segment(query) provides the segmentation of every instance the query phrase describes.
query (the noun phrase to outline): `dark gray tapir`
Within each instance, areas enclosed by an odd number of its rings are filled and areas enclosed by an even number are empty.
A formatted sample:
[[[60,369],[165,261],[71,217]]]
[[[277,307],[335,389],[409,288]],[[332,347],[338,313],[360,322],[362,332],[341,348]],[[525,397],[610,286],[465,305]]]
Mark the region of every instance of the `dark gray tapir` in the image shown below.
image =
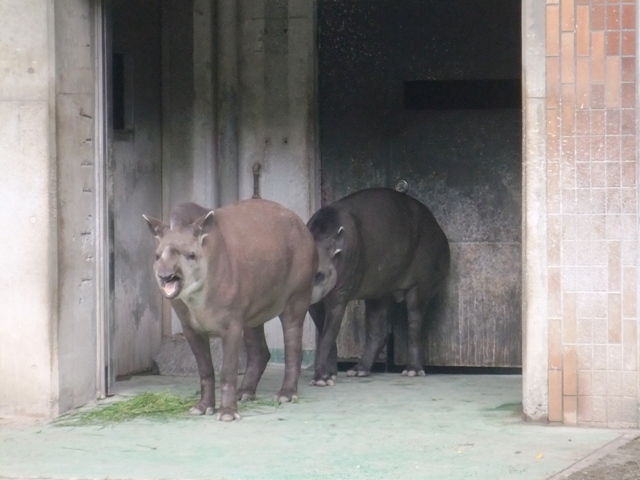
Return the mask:
[[[317,211],[307,224],[318,246],[319,266],[315,280],[313,298],[323,300],[310,306],[310,313],[319,332],[315,361],[315,374],[311,384],[319,386],[332,385],[337,373],[337,353],[336,342],[347,303],[352,300],[360,299],[365,301],[366,342],[363,355],[355,367],[347,372],[347,376],[367,376],[388,335],[386,315],[391,302],[406,301],[408,313],[408,362],[404,375],[423,375],[421,337],[423,320],[429,303],[441,288],[449,271],[450,255],[448,240],[432,214],[425,205],[405,194],[387,188],[373,188],[356,192]]]
[[[181,204],[171,213],[169,225],[150,217],[144,216],[152,233],[159,241],[155,256],[154,271],[158,285],[179,317],[184,334],[196,358],[201,386],[201,400],[189,411],[193,414],[213,414],[215,405],[215,381],[208,336],[212,335],[222,337],[223,359],[221,373],[221,405],[216,418],[225,421],[238,419],[237,399],[244,400],[254,397],[257,385],[270,357],[265,338],[263,323],[279,315],[283,327],[285,354],[284,382],[276,398],[280,403],[297,399],[297,387],[301,364],[303,324],[311,298],[314,276],[317,271],[317,251],[313,238],[302,220],[293,212],[274,202],[253,198],[214,211],[192,203]],[[247,367],[241,386],[237,389],[238,355],[243,336],[247,352]]]

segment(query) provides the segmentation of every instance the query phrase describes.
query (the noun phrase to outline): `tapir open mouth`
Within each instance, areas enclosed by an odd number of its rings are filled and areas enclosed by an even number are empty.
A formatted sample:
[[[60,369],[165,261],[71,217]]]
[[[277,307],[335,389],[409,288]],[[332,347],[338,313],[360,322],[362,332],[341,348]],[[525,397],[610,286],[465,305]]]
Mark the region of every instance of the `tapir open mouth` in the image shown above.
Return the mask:
[[[161,289],[163,293],[167,298],[171,299],[176,297],[180,292],[182,288],[182,279],[178,276],[174,274],[167,276],[159,276],[158,278]]]

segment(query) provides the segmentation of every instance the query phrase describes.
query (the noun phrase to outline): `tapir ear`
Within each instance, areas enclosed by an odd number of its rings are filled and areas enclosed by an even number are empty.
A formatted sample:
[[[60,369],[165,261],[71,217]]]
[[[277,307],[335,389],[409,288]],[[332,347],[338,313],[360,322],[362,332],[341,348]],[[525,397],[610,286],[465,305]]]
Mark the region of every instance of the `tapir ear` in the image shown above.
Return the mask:
[[[333,241],[334,250],[332,256],[334,256],[341,252],[344,248],[346,244],[346,237],[344,227],[340,226],[334,236]]]
[[[199,240],[201,244],[206,236],[207,236],[210,229],[215,223],[214,212],[213,210],[200,217],[194,222],[190,226],[193,233]]]
[[[162,238],[165,233],[170,227],[162,222],[162,221],[152,217],[148,217],[144,214],[142,215],[146,222],[152,234],[159,240]]]

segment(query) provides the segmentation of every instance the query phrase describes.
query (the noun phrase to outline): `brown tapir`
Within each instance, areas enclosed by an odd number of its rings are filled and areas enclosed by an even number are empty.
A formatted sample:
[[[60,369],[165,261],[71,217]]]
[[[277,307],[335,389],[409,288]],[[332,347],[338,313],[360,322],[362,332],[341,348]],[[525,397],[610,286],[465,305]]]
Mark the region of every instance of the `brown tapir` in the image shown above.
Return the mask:
[[[423,318],[430,302],[441,287],[449,270],[450,256],[448,239],[427,207],[412,197],[387,188],[373,188],[359,191],[322,208],[314,214],[307,224],[317,243],[320,261],[315,283],[313,297],[323,299],[310,307],[310,313],[319,332],[319,342],[316,350],[315,373],[311,384],[319,386],[332,385],[337,373],[336,340],[348,301],[360,299],[365,301],[366,342],[363,355],[357,365],[347,372],[347,376],[367,376],[388,335],[386,316],[391,301],[406,301],[408,313],[408,364],[403,374],[411,376],[423,375],[421,337]]]
[[[222,337],[223,359],[221,373],[221,404],[216,417],[224,422],[239,419],[237,400],[252,399],[270,356],[265,339],[263,323],[278,315],[284,328],[285,370],[283,385],[276,398],[280,403],[297,399],[297,386],[301,364],[303,322],[311,299],[313,279],[317,269],[317,250],[312,237],[302,220],[293,212],[274,202],[261,199],[250,199],[214,210],[207,209],[193,203],[182,203],[171,212],[169,225],[150,217],[144,217],[154,235],[159,241],[153,267],[158,285],[179,317],[184,334],[196,358],[201,386],[201,399],[189,412],[193,414],[213,414],[215,405],[215,381],[208,336],[212,335]],[[247,352],[247,367],[241,386],[237,389],[238,354],[243,336]]]

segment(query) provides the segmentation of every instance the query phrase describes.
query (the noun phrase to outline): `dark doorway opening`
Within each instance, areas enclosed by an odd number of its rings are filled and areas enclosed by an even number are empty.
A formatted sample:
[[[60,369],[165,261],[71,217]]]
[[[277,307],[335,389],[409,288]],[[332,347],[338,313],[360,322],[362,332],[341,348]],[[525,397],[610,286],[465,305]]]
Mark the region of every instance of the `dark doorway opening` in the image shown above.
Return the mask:
[[[416,80],[404,82],[404,109],[409,110],[449,110],[520,109],[522,104],[521,83],[518,79],[500,79],[496,80]]]
[[[364,187],[392,186],[404,180],[410,194],[429,206],[449,238],[452,254],[452,268],[445,294],[436,303],[425,321],[425,364],[428,369],[449,368],[519,369],[522,362],[521,276],[522,112],[521,89],[521,3],[516,1],[428,0],[324,0],[318,1],[319,107],[322,202],[326,204]],[[339,358],[345,363],[360,355],[364,344],[363,305],[356,303],[348,308],[338,342]],[[400,305],[390,316],[392,332],[390,343],[379,359],[381,367],[391,369],[406,362],[406,326]]]

